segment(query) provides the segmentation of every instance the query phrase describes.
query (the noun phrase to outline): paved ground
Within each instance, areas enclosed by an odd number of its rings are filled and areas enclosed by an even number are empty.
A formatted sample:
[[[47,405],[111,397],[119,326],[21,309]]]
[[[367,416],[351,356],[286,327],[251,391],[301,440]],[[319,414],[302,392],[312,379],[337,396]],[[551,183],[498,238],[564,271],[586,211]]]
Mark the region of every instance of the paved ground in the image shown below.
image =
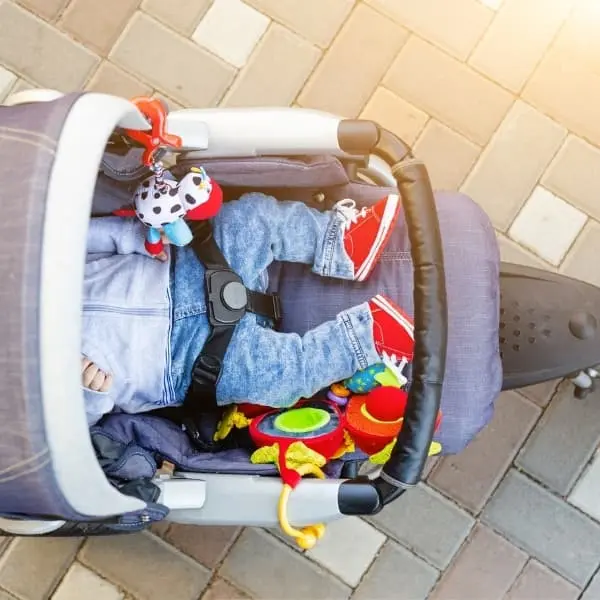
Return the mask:
[[[326,109],[348,117],[362,115],[374,118],[406,139],[427,162],[437,188],[464,189],[487,209],[498,231],[506,260],[544,265],[600,284],[596,256],[600,249],[600,3],[595,0],[23,0],[0,0],[0,100],[12,90],[41,85],[70,91],[81,87],[125,95],[156,93],[185,106],[289,104]],[[600,438],[600,395],[575,402],[566,388],[547,385],[501,396],[494,421],[464,454],[438,462],[425,483],[369,523],[354,518],[330,527],[328,537],[313,551],[302,555],[265,531],[220,528],[161,527],[148,534],[113,539],[20,541],[0,542],[0,599],[109,600],[134,597],[141,600],[304,599],[354,599],[519,600],[600,600],[600,500],[600,458],[595,454]]]

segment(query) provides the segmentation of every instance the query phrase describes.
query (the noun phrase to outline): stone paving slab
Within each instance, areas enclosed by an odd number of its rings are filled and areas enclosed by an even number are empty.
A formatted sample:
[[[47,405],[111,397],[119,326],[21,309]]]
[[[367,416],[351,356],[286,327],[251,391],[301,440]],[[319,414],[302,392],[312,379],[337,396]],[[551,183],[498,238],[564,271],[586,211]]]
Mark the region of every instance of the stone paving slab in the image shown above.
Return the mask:
[[[597,257],[600,253],[600,225],[597,221],[590,220],[583,230],[571,249],[565,260],[561,271],[567,275],[587,282],[600,287],[600,274],[599,269],[595,268]]]
[[[386,533],[441,570],[446,567],[468,534],[474,522],[473,518],[458,507],[425,485],[420,485],[408,491],[397,501],[384,508],[372,521]]]
[[[598,202],[597,191],[600,184],[600,149],[573,135],[569,135],[561,148],[550,165],[542,180],[544,186],[561,197],[569,198],[574,205],[596,219],[600,219],[600,203]]]
[[[49,21],[53,21],[63,10],[69,2],[69,0],[18,0],[18,3],[22,5],[38,15]]]
[[[103,0],[99,2],[92,0],[72,0],[58,22],[59,27],[74,38],[100,55],[106,56],[132,16],[139,4],[139,0]]]
[[[52,600],[77,600],[81,599],[83,593],[88,594],[94,600],[123,600],[124,594],[115,586],[80,564],[75,562],[65,576],[60,585],[52,597]]]
[[[477,600],[485,598],[487,600],[501,600],[514,582],[527,561],[527,555],[516,547],[486,527],[479,525],[475,529],[472,536],[448,571],[444,574],[431,597],[431,600]]]
[[[232,527],[200,527],[188,525],[173,524],[162,537],[167,543],[171,544],[198,562],[210,569],[215,568],[222,560],[240,533],[240,528]]]
[[[467,449],[458,455],[442,459],[429,478],[429,484],[441,491],[474,513],[479,513],[511,464],[514,457],[534,425],[541,412],[539,408],[514,392],[506,392],[497,401],[493,420]]]
[[[434,189],[453,190],[458,190],[479,157],[481,152],[481,148],[466,138],[435,119],[430,119],[415,143],[414,150],[415,156],[425,162]],[[452,155],[452,161],[447,160]]]
[[[224,580],[217,577],[202,597],[202,600],[246,600],[250,597],[245,594]]]
[[[443,0],[421,0],[417,3],[403,0],[366,0],[370,5],[388,15],[394,20],[435,45],[442,48],[463,61],[468,57],[492,20],[494,13],[483,4],[475,0],[458,0],[451,2]]]
[[[388,541],[356,590],[352,600],[425,600],[433,587],[439,575],[438,571],[405,549],[393,542]]]
[[[415,36],[411,36],[389,70],[383,81],[384,85],[397,94],[477,144],[486,144],[504,117],[514,100],[509,93],[432,45]]]
[[[137,13],[130,22],[129,26],[112,51],[110,57],[117,64],[181,103],[199,107],[212,105],[219,101],[233,80],[235,69],[220,59],[204,50],[190,40],[184,38],[142,13]],[[192,72],[202,73],[202,77],[189,77]],[[172,56],[177,56],[177,60],[173,61]]]
[[[572,388],[567,384],[563,384],[550,406],[538,424],[517,460],[517,465],[561,495],[567,494],[591,457],[600,440],[600,391],[590,394],[585,400],[576,400],[572,394]]]
[[[326,534],[322,541],[314,548],[307,551],[306,555],[324,566],[350,586],[355,587],[359,584],[361,577],[367,570],[377,555],[386,538],[383,534],[366,522],[356,517],[350,517],[331,523],[327,528]],[[352,548],[351,553],[347,550]]]
[[[596,144],[600,144],[600,88],[597,84],[598,80],[597,59],[599,55],[597,30],[594,25],[598,18],[598,5],[594,1],[577,2],[577,8],[571,15],[524,88],[524,98],[567,127],[574,133]],[[557,70],[561,71],[557,78]]]
[[[536,183],[543,174],[566,137],[567,130],[541,113],[531,106],[521,101],[517,101],[503,119],[473,170],[462,187],[462,191],[477,201],[486,211],[497,228],[502,231],[506,231],[535,187]]]
[[[271,24],[224,98],[222,105],[228,107],[281,106],[289,105],[295,99],[321,57],[321,53],[318,48],[292,32],[277,24]],[[294,69],[289,68],[290,62],[294,63]]]
[[[355,0],[329,0],[325,3],[320,0],[303,0],[299,3],[295,0],[249,0],[248,4],[263,12],[271,18],[292,30],[312,43],[323,48],[330,47],[336,35],[347,19],[352,9],[356,3]]]
[[[413,145],[415,154],[426,162],[435,188],[467,192],[487,211],[496,227],[502,259],[563,273],[600,285],[600,217],[600,2],[591,0],[128,0],[0,0],[0,101],[13,92],[40,87],[91,90],[130,97],[143,94],[164,99],[172,107],[291,105],[329,110],[347,117],[373,118]],[[88,540],[34,540],[0,540],[0,600],[67,600],[84,598],[136,600],[172,598],[197,600],[301,598],[415,599],[568,600],[577,596],[591,580],[580,600],[600,600],[600,575],[592,576],[598,563],[599,461],[590,462],[600,441],[598,397],[576,402],[564,385],[554,397],[557,381],[501,396],[492,423],[462,455],[439,460],[426,482],[368,522],[352,519],[332,525],[322,545],[305,554],[277,532],[160,524],[152,528],[153,535]]]
[[[82,87],[99,62],[99,58],[91,51],[28,12],[9,2],[3,1],[0,5],[0,55],[3,65],[44,86],[64,91],[76,90]],[[66,64],[70,65],[68,69],[64,68]]]
[[[19,538],[12,541],[9,546],[4,552],[0,564],[0,586],[17,597],[29,600],[43,600],[50,595],[68,569],[70,564],[75,557],[82,541],[76,538],[38,539]]]
[[[270,23],[270,19],[241,0],[219,0],[211,5],[205,16],[199,23],[191,37],[194,42],[218,56],[234,67],[240,68],[245,65],[253,49],[265,33]]]
[[[388,20],[364,4],[358,4],[346,22],[329,50],[317,66],[297,100],[302,107],[323,110],[351,118],[359,114],[393,60],[408,38],[408,31]],[[353,94],[344,94],[342,90],[352,88]],[[359,53],[354,50],[360,48]]]
[[[600,488],[600,454],[597,453],[586,470],[582,475],[575,486],[568,499],[570,503],[579,508],[598,521],[600,521],[600,499],[597,492]]]
[[[273,537],[262,531],[246,529],[234,545],[219,571],[220,575],[233,583],[242,590],[257,598],[276,598],[282,600],[296,600],[300,598],[310,598],[316,600],[330,600],[345,599],[350,596],[351,588],[340,581],[312,562]],[[265,577],[265,573],[272,573],[276,576]]]
[[[580,594],[580,590],[535,560],[530,560],[523,570],[506,596],[506,600],[529,600],[533,598],[544,598],[550,600],[576,600]]]
[[[504,535],[521,548],[577,585],[583,587],[590,579],[600,564],[600,526],[593,521],[517,471],[510,471],[483,513],[483,521]]]
[[[518,392],[542,408],[546,407],[556,392],[557,389],[560,382],[555,380],[519,389]]]
[[[537,186],[532,193],[513,222],[509,232],[510,237],[517,242],[533,251],[549,263],[556,266],[562,263],[569,250],[582,231],[587,221],[587,216],[567,202],[542,186]]]
[[[600,597],[600,574],[597,574],[587,587],[580,599],[581,600],[595,600]]]
[[[378,86],[361,113],[360,118],[375,121],[410,144],[414,143],[417,138],[424,128],[429,119],[428,115],[404,100],[383,86]]]
[[[205,568],[153,535],[145,533],[113,537],[95,537],[88,540],[80,553],[80,560],[88,567],[136,596],[149,600],[163,600],[170,597],[180,600],[197,600],[209,582],[210,572]]]
[[[469,64],[506,88],[516,93],[520,92],[533,72],[573,7],[574,0],[554,0],[550,3],[545,0],[505,0],[502,9],[483,35],[469,59]],[[535,23],[535,27],[531,27],[531,23]]]

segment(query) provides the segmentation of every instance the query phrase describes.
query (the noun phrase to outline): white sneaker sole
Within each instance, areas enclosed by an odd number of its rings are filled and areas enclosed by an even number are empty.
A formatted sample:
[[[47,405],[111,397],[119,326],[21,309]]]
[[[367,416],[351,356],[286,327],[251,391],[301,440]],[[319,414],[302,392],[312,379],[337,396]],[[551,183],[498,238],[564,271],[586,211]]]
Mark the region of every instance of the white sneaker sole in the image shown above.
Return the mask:
[[[389,314],[398,322],[403,326],[413,340],[414,340],[414,326],[406,316],[401,313],[387,301],[387,299],[380,295],[376,295],[372,300],[375,305]]]
[[[400,200],[399,196],[395,194],[390,194],[388,198],[380,226],[374,243],[369,252],[366,259],[358,269],[354,280],[361,282],[365,280],[371,272],[373,265],[377,258],[382,245],[385,243],[390,227],[394,220]]]

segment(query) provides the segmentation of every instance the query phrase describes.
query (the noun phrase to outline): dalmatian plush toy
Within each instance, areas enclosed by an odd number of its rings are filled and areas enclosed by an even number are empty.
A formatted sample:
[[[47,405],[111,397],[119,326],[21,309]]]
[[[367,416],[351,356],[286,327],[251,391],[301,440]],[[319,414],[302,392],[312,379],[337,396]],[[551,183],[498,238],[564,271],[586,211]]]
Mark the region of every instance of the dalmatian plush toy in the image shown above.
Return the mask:
[[[222,192],[218,184],[211,179],[202,168],[193,167],[180,181],[165,178],[162,173],[153,175],[143,181],[136,190],[133,199],[133,208],[123,208],[114,213],[120,216],[136,216],[147,228],[145,246],[150,255],[157,256],[164,250],[163,235],[172,245],[183,246],[192,241],[192,234],[186,220],[204,220],[214,217],[218,212],[222,203]]]

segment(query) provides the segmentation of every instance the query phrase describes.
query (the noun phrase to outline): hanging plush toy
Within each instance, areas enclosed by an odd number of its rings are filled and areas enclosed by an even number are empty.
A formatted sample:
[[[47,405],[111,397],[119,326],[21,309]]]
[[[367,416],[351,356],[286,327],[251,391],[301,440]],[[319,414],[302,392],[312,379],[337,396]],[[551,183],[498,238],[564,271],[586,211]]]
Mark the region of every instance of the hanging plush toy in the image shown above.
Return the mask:
[[[159,256],[164,250],[163,238],[175,246],[184,246],[192,241],[192,233],[185,220],[204,220],[214,217],[222,206],[222,192],[218,184],[211,179],[202,168],[194,167],[179,181],[168,178],[159,159],[160,152],[166,148],[177,149],[182,147],[182,139],[167,132],[167,108],[160,100],[146,97],[140,97],[130,100],[148,121],[151,131],[125,130],[126,135],[145,148],[142,158],[142,163],[155,173],[140,184],[134,193],[132,205],[115,211],[115,215],[128,217],[135,216],[148,227],[145,243],[146,250],[153,256]]]
[[[115,211],[117,216],[136,216],[147,227],[145,248],[153,257],[163,251],[163,235],[172,245],[183,246],[191,242],[192,234],[186,220],[204,220],[214,217],[218,212],[222,204],[222,190],[206,173],[203,168],[193,167],[179,182],[166,178],[162,172],[154,174],[142,182],[135,191],[133,198],[133,206]]]

